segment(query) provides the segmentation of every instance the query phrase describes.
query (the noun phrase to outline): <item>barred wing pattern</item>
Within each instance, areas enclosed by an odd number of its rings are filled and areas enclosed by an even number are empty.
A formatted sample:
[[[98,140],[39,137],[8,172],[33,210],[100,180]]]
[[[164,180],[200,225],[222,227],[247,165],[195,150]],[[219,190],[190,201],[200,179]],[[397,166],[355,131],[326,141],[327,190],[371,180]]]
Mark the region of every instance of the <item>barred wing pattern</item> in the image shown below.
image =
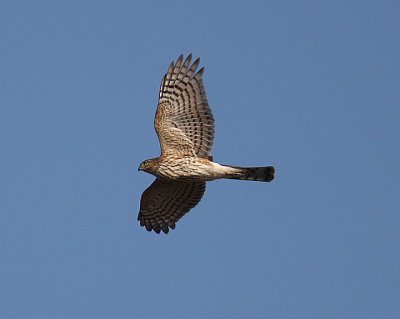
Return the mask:
[[[169,228],[174,229],[177,221],[187,213],[192,208],[198,204],[204,194],[206,183],[202,181],[175,181],[163,180],[158,178],[143,192],[140,204],[140,211],[138,217],[141,226],[145,226],[148,231],[154,230],[157,233],[163,232],[168,234]]]
[[[196,156],[204,158],[211,158],[211,153],[214,137],[214,118],[208,103],[203,83],[202,76],[204,67],[195,73],[200,61],[199,58],[191,65],[191,54],[183,61],[183,56],[180,55],[176,63],[172,62],[169,67],[161,83],[158,107],[156,112],[154,125],[160,142],[162,157],[169,156]]]

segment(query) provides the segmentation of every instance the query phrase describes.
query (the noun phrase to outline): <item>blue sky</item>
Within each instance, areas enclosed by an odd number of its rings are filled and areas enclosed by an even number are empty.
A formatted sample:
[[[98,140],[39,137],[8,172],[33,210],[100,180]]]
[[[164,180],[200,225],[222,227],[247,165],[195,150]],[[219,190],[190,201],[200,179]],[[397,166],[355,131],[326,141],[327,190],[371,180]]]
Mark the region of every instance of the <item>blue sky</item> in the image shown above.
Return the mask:
[[[400,201],[399,190],[400,168],[400,42],[399,1],[171,1],[2,1],[0,5],[0,170],[1,174],[0,211],[0,318],[9,318],[267,318],[400,318]],[[218,181],[209,183],[203,201],[177,224],[177,228],[166,236],[146,232],[136,221],[141,194],[154,177],[136,171],[140,161],[160,154],[153,123],[160,81],[170,62],[179,56],[190,53],[201,58],[208,98],[216,119],[216,136],[213,155],[217,162],[236,165],[275,165],[278,175],[273,183]]]

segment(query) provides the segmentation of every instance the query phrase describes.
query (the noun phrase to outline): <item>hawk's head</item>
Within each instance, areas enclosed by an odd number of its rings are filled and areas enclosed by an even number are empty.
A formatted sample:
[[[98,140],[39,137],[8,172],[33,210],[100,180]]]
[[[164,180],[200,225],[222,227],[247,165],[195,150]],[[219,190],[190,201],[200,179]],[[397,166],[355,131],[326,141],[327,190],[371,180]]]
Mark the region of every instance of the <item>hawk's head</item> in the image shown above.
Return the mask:
[[[156,168],[157,160],[158,159],[147,159],[140,164],[138,168],[138,171],[144,171],[152,174]]]

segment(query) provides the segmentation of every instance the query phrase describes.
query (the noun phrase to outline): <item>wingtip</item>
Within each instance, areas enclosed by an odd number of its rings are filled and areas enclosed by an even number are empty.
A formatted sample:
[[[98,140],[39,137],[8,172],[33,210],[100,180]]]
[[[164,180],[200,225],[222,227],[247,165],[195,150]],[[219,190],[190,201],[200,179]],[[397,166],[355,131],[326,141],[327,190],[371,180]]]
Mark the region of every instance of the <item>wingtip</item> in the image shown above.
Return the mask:
[[[178,67],[182,64],[183,58],[183,54],[180,54],[175,64],[175,66],[179,66]]]
[[[153,231],[158,234],[160,234],[162,231],[164,234],[168,234],[170,230],[170,228],[173,229],[175,229],[175,223],[171,225],[161,225],[163,226],[158,225],[154,225],[150,223],[145,223],[145,221],[140,217],[142,217],[140,213],[137,219],[140,223],[140,226],[145,228],[148,232],[152,232]]]
[[[196,77],[197,79],[202,77],[203,73],[204,73],[205,69],[203,66],[200,70],[199,69],[195,75],[195,79]]]
[[[164,77],[171,73],[174,67],[175,63],[176,62],[172,61],[169,66],[166,74]]]

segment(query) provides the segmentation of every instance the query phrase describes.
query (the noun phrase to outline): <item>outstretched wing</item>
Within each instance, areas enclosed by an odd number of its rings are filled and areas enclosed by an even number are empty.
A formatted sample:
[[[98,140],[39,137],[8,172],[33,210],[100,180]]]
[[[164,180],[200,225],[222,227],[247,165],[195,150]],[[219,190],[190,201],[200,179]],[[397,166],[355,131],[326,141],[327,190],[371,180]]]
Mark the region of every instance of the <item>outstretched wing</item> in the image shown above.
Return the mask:
[[[145,226],[148,231],[154,230],[156,233],[160,233],[161,229],[164,233],[168,233],[170,228],[174,229],[177,221],[187,213],[192,208],[198,204],[202,197],[205,191],[205,182],[201,181],[172,181],[159,179],[157,178],[142,194],[140,205],[140,210],[138,217],[141,226]]]
[[[195,156],[206,158],[210,158],[214,137],[214,118],[208,103],[203,83],[202,76],[204,68],[196,72],[200,60],[198,59],[191,65],[191,54],[183,61],[183,57],[181,54],[176,63],[172,62],[169,67],[161,83],[158,106],[156,112],[154,125],[160,141],[162,156],[167,156],[170,154],[181,156]]]

